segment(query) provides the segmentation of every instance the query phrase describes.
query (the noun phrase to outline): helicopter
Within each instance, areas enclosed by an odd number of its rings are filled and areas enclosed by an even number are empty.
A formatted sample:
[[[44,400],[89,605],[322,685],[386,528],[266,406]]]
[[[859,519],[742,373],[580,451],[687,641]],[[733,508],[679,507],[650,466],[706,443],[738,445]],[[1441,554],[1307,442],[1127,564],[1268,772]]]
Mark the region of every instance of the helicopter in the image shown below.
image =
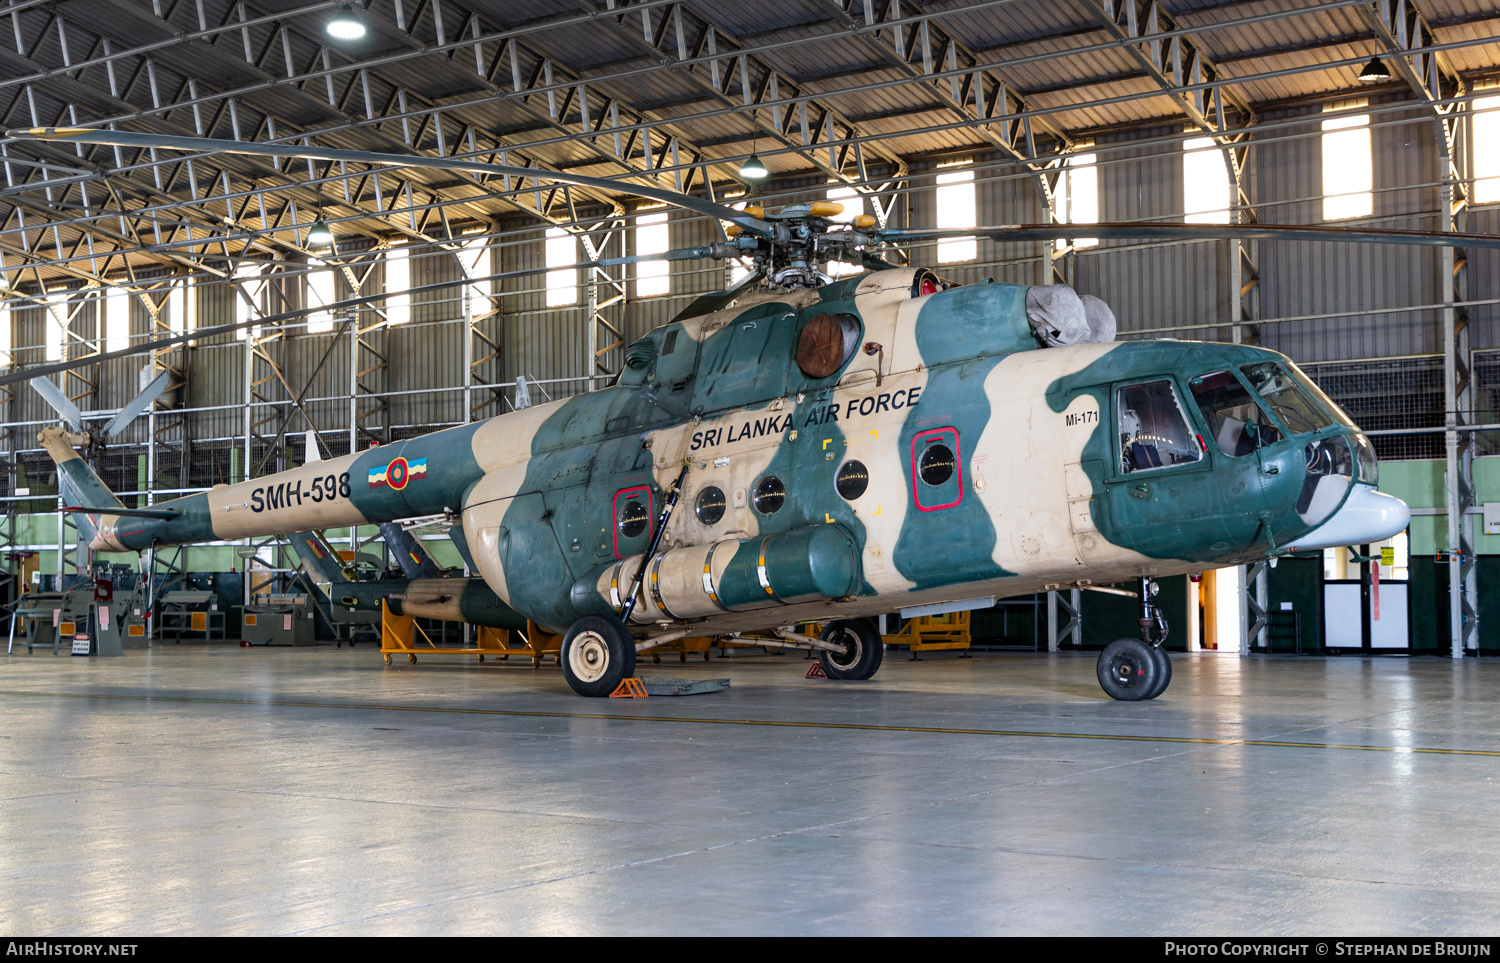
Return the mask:
[[[880,256],[883,244],[956,236],[1046,240],[1077,235],[1078,225],[1017,225],[941,230],[879,228],[866,216],[844,225],[833,201],[739,211],[701,198],[595,178],[464,160],[75,128],[10,131],[11,137],[450,168],[606,186],[707,214],[729,224],[724,241],[660,258],[750,258],[756,268],[740,285],[703,297],[628,347],[620,375],[608,388],[138,509],[125,508],[83,461],[63,428],[43,428],[38,439],[58,464],[60,491],[96,550],[120,551],[439,516],[450,519],[481,579],[513,617],[564,635],[559,661],[570,688],[584,696],[607,696],[634,673],[637,654],[692,634],[814,651],[832,680],[868,680],[880,669],[883,646],[874,618],[899,610],[905,617],[986,607],[1002,596],[1136,581],[1140,632],[1106,645],[1095,670],[1103,691],[1119,701],[1155,699],[1170,685],[1171,663],[1160,646],[1170,628],[1153,600],[1156,579],[1328,547],[1379,541],[1407,528],[1408,506],[1378,489],[1378,464],[1369,438],[1285,355],[1252,345],[1162,340],[1117,341],[1108,305],[1061,285],[955,284],[922,267],[896,267]],[[1088,225],[1097,237],[1247,237],[1500,248],[1500,236],[1270,225]],[[868,272],[840,280],[818,270],[827,261],[859,261]],[[238,325],[198,330],[201,338]]]

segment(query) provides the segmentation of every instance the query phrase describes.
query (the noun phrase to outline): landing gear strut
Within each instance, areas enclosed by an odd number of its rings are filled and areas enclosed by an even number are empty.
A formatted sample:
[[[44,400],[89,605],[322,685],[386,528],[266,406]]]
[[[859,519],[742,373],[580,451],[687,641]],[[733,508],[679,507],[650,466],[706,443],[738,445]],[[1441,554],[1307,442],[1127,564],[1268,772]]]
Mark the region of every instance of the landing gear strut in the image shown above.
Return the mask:
[[[1158,587],[1151,579],[1142,577],[1139,588],[1140,611],[1139,620],[1141,639],[1122,638],[1110,643],[1101,654],[1097,666],[1097,676],[1103,690],[1114,699],[1124,701],[1139,701],[1157,698],[1169,686],[1172,674],[1172,663],[1162,646],[1170,629],[1160,609],[1152,600]]]

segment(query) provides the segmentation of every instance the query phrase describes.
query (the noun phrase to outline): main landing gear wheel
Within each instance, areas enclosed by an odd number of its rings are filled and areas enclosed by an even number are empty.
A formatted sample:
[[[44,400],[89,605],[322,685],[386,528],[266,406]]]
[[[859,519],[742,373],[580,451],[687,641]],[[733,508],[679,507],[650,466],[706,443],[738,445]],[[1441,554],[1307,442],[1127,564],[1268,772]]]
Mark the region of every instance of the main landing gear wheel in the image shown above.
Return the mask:
[[[577,620],[565,634],[558,657],[565,678],[572,689],[580,695],[592,697],[607,697],[617,688],[622,680],[634,675],[636,662],[635,642],[625,626],[616,619],[605,616],[589,615]]]
[[[1158,659],[1157,649],[1138,639],[1121,638],[1107,645],[1101,654],[1097,664],[1097,675],[1100,685],[1111,698],[1122,701],[1138,701],[1154,698],[1165,686],[1168,669],[1163,670],[1162,661],[1166,657],[1164,652]]]
[[[821,640],[831,643],[847,647],[842,654],[819,649],[818,657],[824,671],[829,679],[842,680],[863,680],[871,678],[881,665],[883,654],[883,639],[868,619],[831,622],[821,634]]]

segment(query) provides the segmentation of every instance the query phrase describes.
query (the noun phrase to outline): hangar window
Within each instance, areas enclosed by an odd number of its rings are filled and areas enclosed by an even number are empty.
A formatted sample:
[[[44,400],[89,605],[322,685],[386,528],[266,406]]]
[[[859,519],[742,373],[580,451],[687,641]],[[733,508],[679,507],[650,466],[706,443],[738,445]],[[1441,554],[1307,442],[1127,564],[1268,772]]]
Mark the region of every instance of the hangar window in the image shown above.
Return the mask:
[[[485,278],[492,274],[491,249],[489,235],[477,235],[465,240],[456,255],[465,278]],[[494,289],[494,280],[472,280],[465,288],[470,318],[480,318],[490,313],[492,309],[491,295]]]
[[[308,308],[322,307],[335,302],[335,280],[331,267],[309,272],[307,276]],[[333,330],[333,318],[331,310],[319,310],[309,314],[307,318],[306,333],[324,333]]]
[[[1219,450],[1227,455],[1240,457],[1280,440],[1280,432],[1269,415],[1259,405],[1232,372],[1226,370],[1203,375],[1190,380],[1190,389]]]
[[[0,302],[0,366],[9,366],[13,361],[12,353],[13,347],[13,319],[8,303]]]
[[[1273,362],[1263,362],[1241,368],[1252,386],[1288,430],[1294,434],[1316,431],[1331,425],[1333,420],[1315,405],[1307,394],[1281,366]]]
[[[44,328],[45,332],[44,357],[46,361],[63,361],[66,333],[71,323],[68,304],[68,292],[64,290],[46,294],[42,300],[46,306]]]
[[[643,214],[636,217],[635,246],[637,255],[661,254],[669,249],[668,213],[664,212]],[[636,264],[636,294],[641,298],[666,295],[670,293],[669,261],[647,261]]]
[[[1097,223],[1099,219],[1099,204],[1097,156],[1094,152],[1066,157],[1064,172],[1059,176],[1054,192],[1054,206],[1060,220],[1065,223],[1076,224],[1086,224]],[[1075,238],[1070,240],[1075,249],[1097,246],[1098,238]],[[1065,249],[1070,241],[1066,239],[1060,239],[1056,243],[1057,250]]]
[[[560,228],[547,228],[544,253],[546,266],[549,270],[546,276],[546,303],[548,307],[566,306],[576,304],[578,297],[578,280],[576,242],[571,234]]]
[[[783,506],[786,496],[785,486],[779,478],[771,474],[761,479],[754,489],[753,503],[757,511],[764,515],[773,515]]]
[[[105,350],[110,352],[127,349],[130,341],[130,302],[132,295],[124,289],[110,288],[103,299],[104,310]],[[237,334],[242,341],[246,335],[242,328]]]
[[[855,188],[843,186],[829,188],[826,195],[827,199],[842,204],[844,208],[844,212],[829,219],[835,223],[852,224],[855,218],[865,212],[865,204],[864,195]],[[863,265],[858,263],[838,261],[829,261],[826,265],[826,273],[834,278],[860,273],[864,270]]]
[[[1487,203],[1500,202],[1500,96],[1479,97],[1473,101],[1473,146],[1472,155],[1475,180],[1474,189],[1474,199],[1476,203]]]
[[[956,170],[940,174],[936,177],[936,226],[940,229],[973,228],[977,223],[974,171],[970,170]],[[977,256],[977,240],[973,237],[940,238],[937,247],[938,263],[948,263],[976,260]]]
[[[410,321],[411,313],[411,297],[409,291],[411,284],[411,265],[408,247],[388,249],[384,257],[385,283],[386,298],[385,303],[387,324],[403,324]]]
[[[1184,222],[1189,223],[1228,223],[1232,188],[1224,154],[1210,136],[1187,139],[1183,145]]]
[[[1323,209],[1324,221],[1370,216],[1373,212],[1373,164],[1369,115],[1365,114],[1345,114],[1324,120],[1321,126]],[[1325,113],[1340,110],[1350,105],[1334,104],[1325,108]]]
[[[1122,472],[1128,473],[1198,462],[1203,456],[1202,442],[1191,430],[1175,391],[1169,381],[1160,380],[1121,388],[1117,395],[1117,405]]]
[[[265,314],[264,294],[267,288],[267,281],[262,274],[264,265],[243,260],[235,270],[232,288],[235,310],[234,319],[236,323],[248,322]],[[128,340],[130,335],[129,326],[129,297],[122,298],[121,311],[122,317],[120,337]],[[238,328],[235,339],[243,341],[248,337],[260,338],[261,334],[261,325],[255,325],[248,328]],[[110,320],[110,337],[114,338],[114,321]]]

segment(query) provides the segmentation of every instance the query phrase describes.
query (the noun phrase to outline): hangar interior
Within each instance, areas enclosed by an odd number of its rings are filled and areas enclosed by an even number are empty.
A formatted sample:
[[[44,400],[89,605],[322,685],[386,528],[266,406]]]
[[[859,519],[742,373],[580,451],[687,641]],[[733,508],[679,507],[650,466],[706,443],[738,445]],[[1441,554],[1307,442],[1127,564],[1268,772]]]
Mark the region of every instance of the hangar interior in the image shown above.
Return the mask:
[[[1287,224],[1500,234],[1500,6],[1490,0],[596,0],[10,0],[0,68],[0,109],[7,129],[78,126],[460,158],[615,179],[619,192],[490,174],[10,139],[0,144],[0,373],[100,356],[51,379],[93,425],[113,417],[165,372],[162,394],[88,453],[103,480],[133,508],[576,395],[611,383],[634,341],[748,272],[737,260],[611,261],[722,241],[719,220],[629,195],[633,183],[747,207],[834,201],[886,228],[1076,223],[1079,236],[1054,242],[957,239],[908,244],[886,255],[960,283],[1068,284],[1112,307],[1121,340],[1169,338],[1257,345],[1285,353],[1367,432],[1380,459],[1380,487],[1412,507],[1411,528],[1387,541],[1160,581],[1174,651],[1324,655],[1349,699],[1362,684],[1337,655],[1475,656],[1500,652],[1500,263],[1493,250],[1258,238],[1152,241],[1089,238],[1090,223]],[[148,553],[81,556],[52,461],[35,440],[59,410],[23,379],[0,386],[0,549],[7,555],[0,596],[9,606],[101,573],[148,603],[139,643],[188,642],[236,640],[253,593],[316,597],[284,538],[228,540]],[[1134,626],[1134,602],[1116,595],[1067,588],[971,614],[973,650],[1092,651]],[[1262,668],[1199,660],[1187,690],[1208,700],[1229,672],[1236,694],[1281,692]],[[385,570],[393,555],[376,525],[323,531],[326,544]],[[316,663],[373,658],[325,616],[298,642],[325,641]],[[55,689],[39,648],[23,665],[20,627],[9,648],[15,688]],[[106,357],[151,339],[266,318],[265,323],[130,357]],[[440,517],[411,527],[440,567],[465,566]],[[904,712],[934,685],[916,674],[946,654],[901,669]],[[1022,690],[1053,678],[1034,665],[1001,687],[1042,716]],[[973,712],[991,667],[978,667],[956,713]],[[273,658],[306,693],[321,687],[283,652]],[[445,696],[430,679],[417,699],[480,698],[471,680]],[[1232,725],[1185,710],[1162,725]],[[224,929],[275,927],[248,909]],[[223,671],[199,651],[192,671]],[[524,683],[536,706],[547,681]],[[123,723],[149,739],[149,719]]]

